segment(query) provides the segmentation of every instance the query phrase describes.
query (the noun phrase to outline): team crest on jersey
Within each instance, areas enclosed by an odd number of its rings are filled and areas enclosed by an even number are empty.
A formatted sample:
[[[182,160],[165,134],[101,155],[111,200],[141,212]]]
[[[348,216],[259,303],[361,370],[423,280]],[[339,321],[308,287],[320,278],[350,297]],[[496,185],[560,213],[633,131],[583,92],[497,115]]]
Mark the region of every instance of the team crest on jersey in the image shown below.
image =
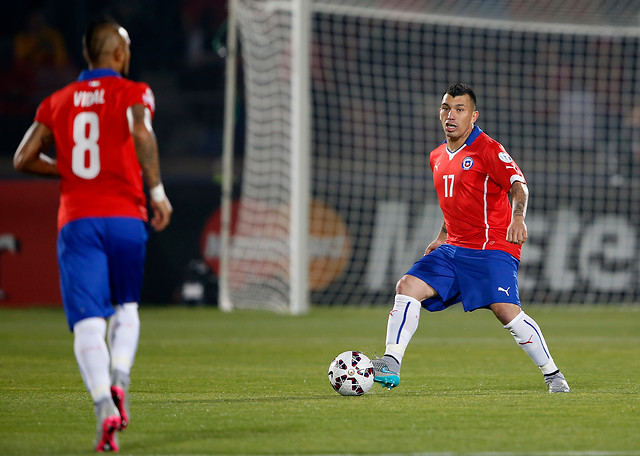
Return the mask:
[[[473,158],[471,157],[465,157],[462,162],[462,168],[463,170],[467,170],[471,169],[474,163]]]
[[[506,163],[511,163],[513,160],[507,152],[500,152],[498,155],[500,160]]]

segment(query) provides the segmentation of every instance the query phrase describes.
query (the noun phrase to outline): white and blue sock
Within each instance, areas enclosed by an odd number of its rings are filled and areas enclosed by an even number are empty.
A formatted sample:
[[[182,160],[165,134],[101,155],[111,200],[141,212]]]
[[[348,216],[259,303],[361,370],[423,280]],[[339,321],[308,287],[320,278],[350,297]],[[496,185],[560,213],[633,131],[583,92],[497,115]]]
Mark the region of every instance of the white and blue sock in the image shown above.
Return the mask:
[[[558,369],[551,356],[541,330],[535,321],[522,310],[511,322],[503,327],[509,330],[518,344],[532,360],[541,370],[544,375],[554,374]]]
[[[383,358],[388,363],[390,368],[395,372],[399,373],[403,357],[407,347],[418,326],[421,309],[421,303],[416,299],[406,295],[396,294],[394,301],[394,306],[390,313],[388,320],[386,340],[386,349]]]

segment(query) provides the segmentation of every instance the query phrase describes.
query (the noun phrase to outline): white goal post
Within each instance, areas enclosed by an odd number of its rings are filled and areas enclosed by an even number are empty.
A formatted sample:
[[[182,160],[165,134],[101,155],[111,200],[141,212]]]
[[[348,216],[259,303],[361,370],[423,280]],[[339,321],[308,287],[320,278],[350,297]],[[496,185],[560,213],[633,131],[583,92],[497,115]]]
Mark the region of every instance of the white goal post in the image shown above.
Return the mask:
[[[220,308],[260,308],[299,314],[313,304],[390,304],[396,280],[412,265],[435,235],[441,222],[427,156],[443,139],[437,115],[440,98],[450,82],[467,81],[476,91],[480,116],[477,125],[505,146],[519,163],[529,183],[531,197],[527,220],[530,240],[523,249],[520,282],[521,299],[531,302],[635,302],[640,295],[640,16],[635,3],[622,0],[550,0],[542,3],[518,0],[230,0],[230,36],[237,26],[243,80],[244,150],[239,199],[233,202],[230,188],[222,192],[229,223],[221,238]],[[233,125],[233,109],[226,108],[225,175],[230,186]],[[236,93],[229,93],[226,103],[236,103]]]

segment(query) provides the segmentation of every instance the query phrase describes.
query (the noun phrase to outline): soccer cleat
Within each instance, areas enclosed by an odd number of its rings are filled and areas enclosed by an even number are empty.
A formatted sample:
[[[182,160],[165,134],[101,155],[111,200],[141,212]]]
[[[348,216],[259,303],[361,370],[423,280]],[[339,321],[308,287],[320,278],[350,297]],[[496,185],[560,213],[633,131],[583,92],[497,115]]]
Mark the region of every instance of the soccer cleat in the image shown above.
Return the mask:
[[[107,451],[118,452],[119,448],[116,432],[122,429],[122,419],[116,407],[110,399],[106,399],[95,405],[95,412],[97,420],[97,425],[95,447],[96,452],[103,452]]]
[[[565,378],[561,372],[559,371],[554,373],[544,376],[545,382],[549,389],[549,393],[566,393],[570,392],[570,388]]]
[[[130,382],[130,378],[128,374],[126,374],[119,370],[112,371],[111,384],[112,382],[111,391],[112,398],[122,418],[122,429],[126,428],[130,422],[130,410],[129,405],[128,390]]]
[[[391,370],[388,365],[384,360],[380,359],[372,359],[372,363],[374,368],[374,382],[380,383],[384,387],[388,388],[389,390],[399,385],[400,381],[399,374]]]
[[[118,410],[120,414],[121,420],[121,427],[123,431],[128,425],[129,423],[129,406],[128,399],[126,391],[122,388],[115,385],[111,387],[111,392],[114,403]]]

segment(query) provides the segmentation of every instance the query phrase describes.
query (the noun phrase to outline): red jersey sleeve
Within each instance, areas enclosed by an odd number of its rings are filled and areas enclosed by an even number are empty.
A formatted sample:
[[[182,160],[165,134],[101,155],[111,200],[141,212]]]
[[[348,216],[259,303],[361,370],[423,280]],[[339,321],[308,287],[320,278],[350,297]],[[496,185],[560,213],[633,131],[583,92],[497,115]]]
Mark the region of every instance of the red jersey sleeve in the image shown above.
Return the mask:
[[[491,150],[487,155],[486,160],[487,171],[500,187],[508,193],[511,188],[512,184],[517,181],[526,184],[526,180],[522,172],[517,164],[510,155],[500,143],[495,142],[496,147]]]
[[[138,104],[142,104],[150,110],[152,117],[154,116],[155,112],[155,98],[153,93],[150,87],[145,83],[140,82],[138,83],[132,84],[130,95],[127,98],[129,105],[129,107]]]
[[[46,97],[41,103],[38,107],[34,120],[45,125],[51,129],[53,126],[51,107],[51,97]]]

